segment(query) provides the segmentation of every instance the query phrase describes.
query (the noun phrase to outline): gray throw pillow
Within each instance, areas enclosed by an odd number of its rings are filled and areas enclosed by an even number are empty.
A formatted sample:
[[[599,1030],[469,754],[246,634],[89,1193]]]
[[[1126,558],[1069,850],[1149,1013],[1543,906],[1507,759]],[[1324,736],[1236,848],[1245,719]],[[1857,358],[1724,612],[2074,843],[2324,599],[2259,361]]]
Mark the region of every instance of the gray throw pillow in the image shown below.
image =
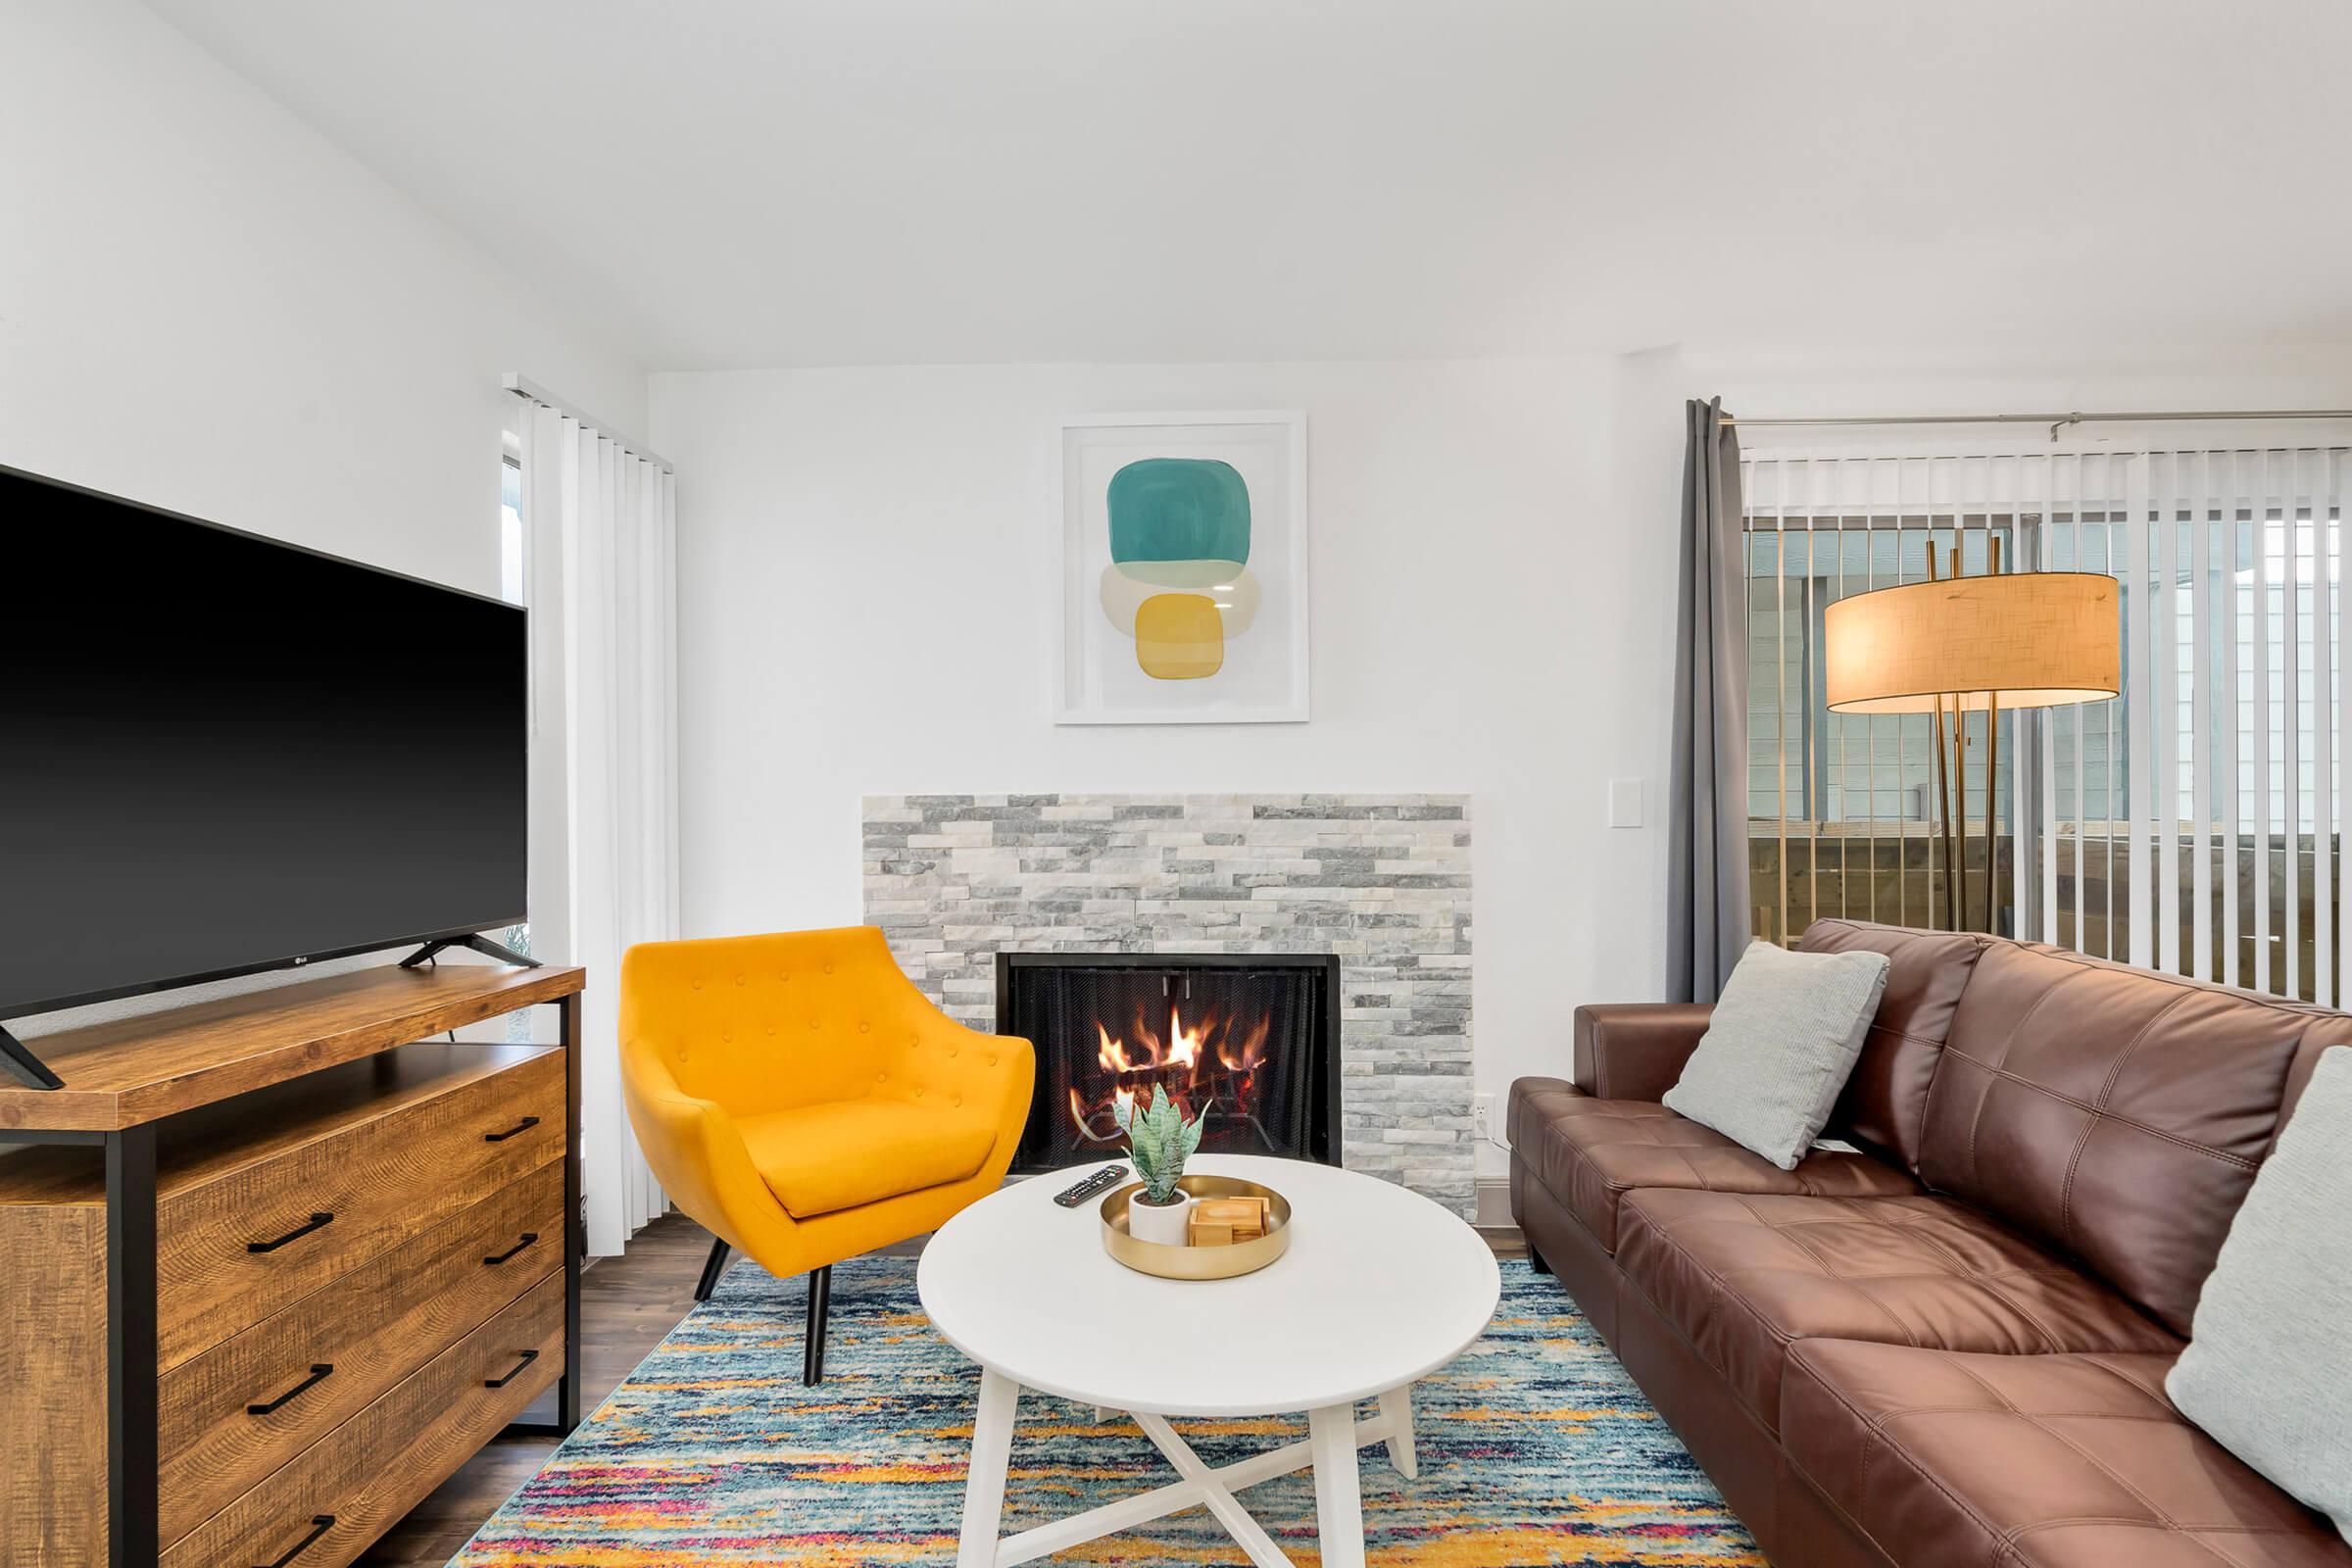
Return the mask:
[[[1884,953],[1797,953],[1758,939],[1742,954],[1713,1009],[1710,1025],[1662,1103],[1735,1141],[1784,1169],[1793,1169],[1825,1126],[1858,1055],[1887,979],[1889,960]]]
[[[2167,1377],[2166,1390],[2178,1409],[2239,1458],[2301,1502],[2328,1516],[2352,1543],[2352,1341],[2346,1315],[2352,1304],[2352,1048],[2324,1051],[2310,1081],[2233,1220],[2193,1314],[2190,1343]]]

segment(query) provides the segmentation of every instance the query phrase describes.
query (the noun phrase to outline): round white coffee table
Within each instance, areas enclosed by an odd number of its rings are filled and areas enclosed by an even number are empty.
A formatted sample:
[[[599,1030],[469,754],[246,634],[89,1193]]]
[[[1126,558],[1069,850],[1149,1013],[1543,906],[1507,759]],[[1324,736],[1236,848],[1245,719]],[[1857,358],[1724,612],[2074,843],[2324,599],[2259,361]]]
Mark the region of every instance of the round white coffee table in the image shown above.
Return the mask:
[[[1293,1238],[1286,1254],[1261,1272],[1227,1281],[1164,1281],[1124,1268],[1101,1248],[1097,1199],[1063,1209],[1052,1199],[1096,1166],[1037,1177],[1000,1191],[956,1215],[927,1245],[917,1269],[920,1300],[940,1334],[983,1367],[961,1529],[959,1568],[1005,1568],[1193,1506],[1205,1506],[1261,1568],[1282,1568],[1290,1561],[1233,1494],[1312,1464],[1325,1568],[1354,1568],[1364,1562],[1356,1449],[1381,1441],[1404,1477],[1415,1475],[1410,1384],[1446,1364],[1481,1336],[1498,1303],[1499,1273],[1490,1248],[1464,1220],[1416,1194],[1369,1177],[1303,1161],[1203,1154],[1188,1170],[1251,1179],[1282,1192],[1293,1207]],[[999,1529],[1016,1403],[1022,1388],[1130,1413],[1179,1473],[1177,1482],[1000,1540]],[[1304,1411],[1309,1440],[1212,1470],[1168,1424],[1167,1416],[1250,1416]],[[1354,1405],[1377,1396],[1380,1415],[1359,1423]]]

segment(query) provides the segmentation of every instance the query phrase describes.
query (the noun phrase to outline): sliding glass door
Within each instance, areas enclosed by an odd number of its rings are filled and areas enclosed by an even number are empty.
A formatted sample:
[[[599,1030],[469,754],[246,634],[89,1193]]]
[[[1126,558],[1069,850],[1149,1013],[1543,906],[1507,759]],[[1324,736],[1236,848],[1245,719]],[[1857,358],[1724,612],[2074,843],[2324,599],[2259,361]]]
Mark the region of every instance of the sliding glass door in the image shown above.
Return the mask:
[[[2116,577],[2122,609],[2124,695],[2113,702],[2004,715],[1995,758],[1981,714],[1966,722],[1961,767],[1970,834],[1960,861],[1970,923],[2124,960],[2327,1003],[2342,994],[2341,825],[2352,813],[2341,742],[2348,666],[2340,540],[2349,466],[2343,448],[1816,454],[1752,453],[1745,462],[1751,651],[1750,823],[1756,931],[1791,942],[1816,915],[1844,914],[1923,926],[1942,923],[1941,888],[1953,871],[1935,827],[1933,719],[1831,714],[1821,703],[1821,608],[1840,596],[1936,574],[1987,570],[1997,542],[2004,569],[2090,570]],[[1989,879],[1984,824],[1993,824]]]

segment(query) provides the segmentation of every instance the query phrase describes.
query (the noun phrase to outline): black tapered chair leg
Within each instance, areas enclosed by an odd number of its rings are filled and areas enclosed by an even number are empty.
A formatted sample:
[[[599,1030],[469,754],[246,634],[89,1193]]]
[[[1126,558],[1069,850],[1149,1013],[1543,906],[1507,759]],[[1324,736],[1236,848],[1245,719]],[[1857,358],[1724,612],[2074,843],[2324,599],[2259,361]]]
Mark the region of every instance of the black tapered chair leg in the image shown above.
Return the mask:
[[[822,1382],[824,1350],[828,1317],[831,1266],[827,1265],[809,1273],[805,1346],[804,1385],[813,1387]]]
[[[709,1300],[724,1272],[731,1249],[726,1241],[715,1238],[693,1298],[699,1302]]]

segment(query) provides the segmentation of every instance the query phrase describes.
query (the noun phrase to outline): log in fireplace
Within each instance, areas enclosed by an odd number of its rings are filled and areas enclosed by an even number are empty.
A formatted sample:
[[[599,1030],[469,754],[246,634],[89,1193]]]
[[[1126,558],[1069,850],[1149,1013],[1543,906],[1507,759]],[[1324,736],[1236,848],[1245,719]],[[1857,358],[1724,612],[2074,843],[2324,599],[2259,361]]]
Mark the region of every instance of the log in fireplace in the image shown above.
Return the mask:
[[[1339,1163],[1339,958],[1328,955],[1006,954],[997,957],[997,1029],[1031,1040],[1037,1052],[1036,1089],[1014,1171],[1043,1171],[1117,1156],[1124,1149],[1115,1114],[1120,1102],[1159,1087],[1207,1118],[1200,1147],[1207,1152],[1273,1154]]]

